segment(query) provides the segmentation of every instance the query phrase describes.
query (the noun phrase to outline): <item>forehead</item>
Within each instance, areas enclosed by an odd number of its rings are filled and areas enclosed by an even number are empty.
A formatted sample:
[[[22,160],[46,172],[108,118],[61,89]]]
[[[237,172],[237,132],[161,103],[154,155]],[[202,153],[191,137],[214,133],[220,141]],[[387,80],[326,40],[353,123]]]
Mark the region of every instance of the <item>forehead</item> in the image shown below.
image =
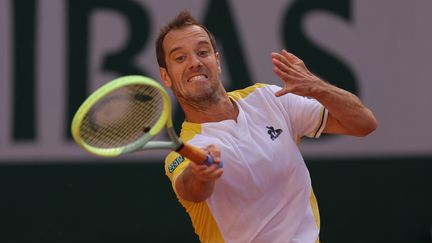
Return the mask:
[[[206,31],[202,27],[195,25],[187,26],[180,29],[175,29],[168,32],[164,39],[163,44],[164,49],[167,54],[171,52],[172,50],[176,49],[181,48],[187,45],[194,45],[198,43],[207,42],[210,44],[210,39]]]

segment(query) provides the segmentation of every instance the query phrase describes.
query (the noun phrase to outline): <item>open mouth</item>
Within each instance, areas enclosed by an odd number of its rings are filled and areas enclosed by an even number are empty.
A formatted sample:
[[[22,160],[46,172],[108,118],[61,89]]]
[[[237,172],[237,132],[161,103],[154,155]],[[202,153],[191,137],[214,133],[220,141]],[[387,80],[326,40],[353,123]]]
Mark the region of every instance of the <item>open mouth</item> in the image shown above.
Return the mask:
[[[200,81],[204,81],[208,79],[208,76],[205,74],[201,74],[193,76],[192,77],[188,79],[188,82]]]

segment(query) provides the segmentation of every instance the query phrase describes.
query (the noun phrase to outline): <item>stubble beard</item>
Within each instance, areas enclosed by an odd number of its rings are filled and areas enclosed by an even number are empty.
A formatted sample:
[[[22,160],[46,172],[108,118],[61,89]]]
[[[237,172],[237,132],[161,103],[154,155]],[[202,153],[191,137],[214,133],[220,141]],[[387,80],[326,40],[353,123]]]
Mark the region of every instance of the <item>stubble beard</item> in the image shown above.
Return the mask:
[[[186,104],[191,107],[193,107],[198,110],[204,110],[210,106],[218,102],[220,98],[220,88],[217,82],[208,81],[213,83],[209,86],[202,87],[202,89],[196,92],[191,91],[189,90],[185,92],[179,92],[177,88],[172,89],[175,96],[176,96],[180,103]]]

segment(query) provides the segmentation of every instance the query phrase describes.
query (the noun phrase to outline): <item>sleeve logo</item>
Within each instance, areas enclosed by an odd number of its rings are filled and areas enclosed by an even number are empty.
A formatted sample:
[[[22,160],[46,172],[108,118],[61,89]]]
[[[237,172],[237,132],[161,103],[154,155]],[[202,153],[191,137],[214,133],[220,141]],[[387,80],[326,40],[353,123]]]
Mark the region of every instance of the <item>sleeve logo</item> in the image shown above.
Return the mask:
[[[183,162],[184,162],[185,158],[182,156],[177,157],[169,166],[168,169],[169,169],[169,173],[172,173],[178,166],[179,165]]]

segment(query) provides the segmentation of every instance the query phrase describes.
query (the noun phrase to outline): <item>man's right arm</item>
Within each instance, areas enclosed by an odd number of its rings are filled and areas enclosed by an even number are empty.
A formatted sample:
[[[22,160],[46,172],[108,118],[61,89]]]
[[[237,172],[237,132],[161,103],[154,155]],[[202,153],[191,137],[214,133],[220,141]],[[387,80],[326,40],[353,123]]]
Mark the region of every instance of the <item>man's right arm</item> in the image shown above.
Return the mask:
[[[220,160],[220,151],[215,145],[210,145],[203,149],[209,152],[214,159],[215,163],[210,166],[204,165],[200,165],[193,162],[190,162],[177,178],[175,182],[175,187],[176,191],[181,198],[188,201],[197,202],[201,202],[207,199],[213,193],[216,180],[222,176],[223,172],[223,168],[219,168],[218,164]]]

